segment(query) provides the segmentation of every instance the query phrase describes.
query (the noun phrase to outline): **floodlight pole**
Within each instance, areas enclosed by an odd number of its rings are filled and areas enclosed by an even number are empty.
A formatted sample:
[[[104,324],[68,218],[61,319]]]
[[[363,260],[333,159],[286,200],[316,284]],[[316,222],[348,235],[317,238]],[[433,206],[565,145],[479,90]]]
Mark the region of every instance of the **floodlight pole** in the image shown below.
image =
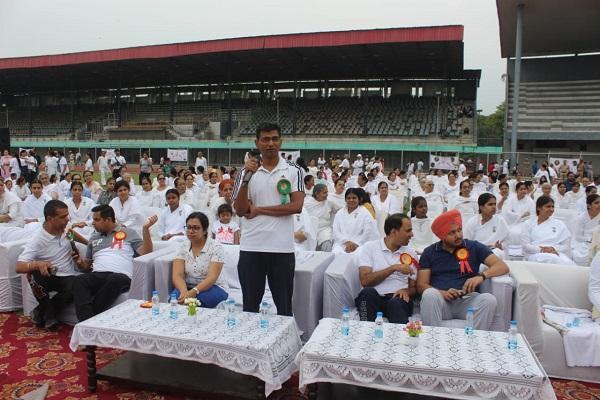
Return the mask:
[[[518,119],[520,90],[521,70],[522,44],[523,22],[523,15],[524,5],[520,3],[517,7],[516,32],[515,57],[514,64],[513,102],[512,107],[511,145],[510,148],[511,155],[510,157],[514,159],[516,156],[517,146]]]

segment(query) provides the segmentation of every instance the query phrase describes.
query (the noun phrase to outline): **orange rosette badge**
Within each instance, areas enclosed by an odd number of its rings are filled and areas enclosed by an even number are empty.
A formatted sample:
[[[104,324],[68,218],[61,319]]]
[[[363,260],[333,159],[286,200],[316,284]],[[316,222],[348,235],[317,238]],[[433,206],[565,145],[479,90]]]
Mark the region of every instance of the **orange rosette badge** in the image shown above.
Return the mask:
[[[411,264],[415,265],[415,267],[419,268],[419,265],[416,259],[412,257],[409,253],[402,253],[400,256],[400,263],[404,265],[411,265]]]
[[[467,248],[461,247],[463,248],[460,248],[455,251],[455,255],[458,261],[459,261],[460,271],[461,274],[469,273],[473,273],[473,270],[468,260],[470,254]]]
[[[123,243],[127,236],[126,232],[124,231],[116,231],[113,236],[113,240],[111,245],[111,249],[115,247],[116,245],[120,249],[122,249]]]

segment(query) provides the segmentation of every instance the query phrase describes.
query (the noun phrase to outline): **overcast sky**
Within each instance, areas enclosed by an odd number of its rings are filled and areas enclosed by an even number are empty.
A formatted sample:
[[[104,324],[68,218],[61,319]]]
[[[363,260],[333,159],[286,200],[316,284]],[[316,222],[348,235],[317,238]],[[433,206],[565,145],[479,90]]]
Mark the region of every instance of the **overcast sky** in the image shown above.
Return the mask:
[[[465,26],[464,43],[464,69],[482,69],[482,78],[478,92],[479,106],[487,116],[504,98],[504,85],[501,79],[506,63],[500,56],[498,24],[495,0],[312,0],[223,0],[219,1],[179,0],[0,0],[0,58],[63,53],[168,43],[286,33],[459,24]]]

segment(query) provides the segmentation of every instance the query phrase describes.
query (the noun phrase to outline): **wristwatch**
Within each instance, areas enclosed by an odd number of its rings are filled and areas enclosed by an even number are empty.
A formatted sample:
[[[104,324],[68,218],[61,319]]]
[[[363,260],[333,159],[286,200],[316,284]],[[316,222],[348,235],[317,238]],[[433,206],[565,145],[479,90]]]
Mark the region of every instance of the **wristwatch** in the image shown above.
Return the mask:
[[[487,279],[487,278],[483,272],[481,272],[477,274],[482,277],[484,281]]]
[[[192,287],[194,288],[190,289],[196,292],[196,295],[200,294],[199,293],[199,291],[196,287]]]

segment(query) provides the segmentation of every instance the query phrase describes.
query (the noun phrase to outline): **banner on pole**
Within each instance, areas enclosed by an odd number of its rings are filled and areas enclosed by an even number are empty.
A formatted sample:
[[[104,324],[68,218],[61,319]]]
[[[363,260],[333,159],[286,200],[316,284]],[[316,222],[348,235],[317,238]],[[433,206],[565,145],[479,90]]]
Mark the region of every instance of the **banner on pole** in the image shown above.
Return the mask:
[[[458,164],[459,160],[458,157],[452,156],[442,156],[430,154],[430,169],[454,170],[458,169]]]
[[[188,160],[188,150],[186,149],[168,149],[167,152],[167,156],[171,161],[180,162],[187,162]]]
[[[564,161],[566,161],[568,167],[570,172],[572,172],[576,173],[577,169],[577,165],[579,164],[579,158],[560,158],[550,157],[550,166],[552,166],[557,173],[559,173],[559,169],[563,164]]]

